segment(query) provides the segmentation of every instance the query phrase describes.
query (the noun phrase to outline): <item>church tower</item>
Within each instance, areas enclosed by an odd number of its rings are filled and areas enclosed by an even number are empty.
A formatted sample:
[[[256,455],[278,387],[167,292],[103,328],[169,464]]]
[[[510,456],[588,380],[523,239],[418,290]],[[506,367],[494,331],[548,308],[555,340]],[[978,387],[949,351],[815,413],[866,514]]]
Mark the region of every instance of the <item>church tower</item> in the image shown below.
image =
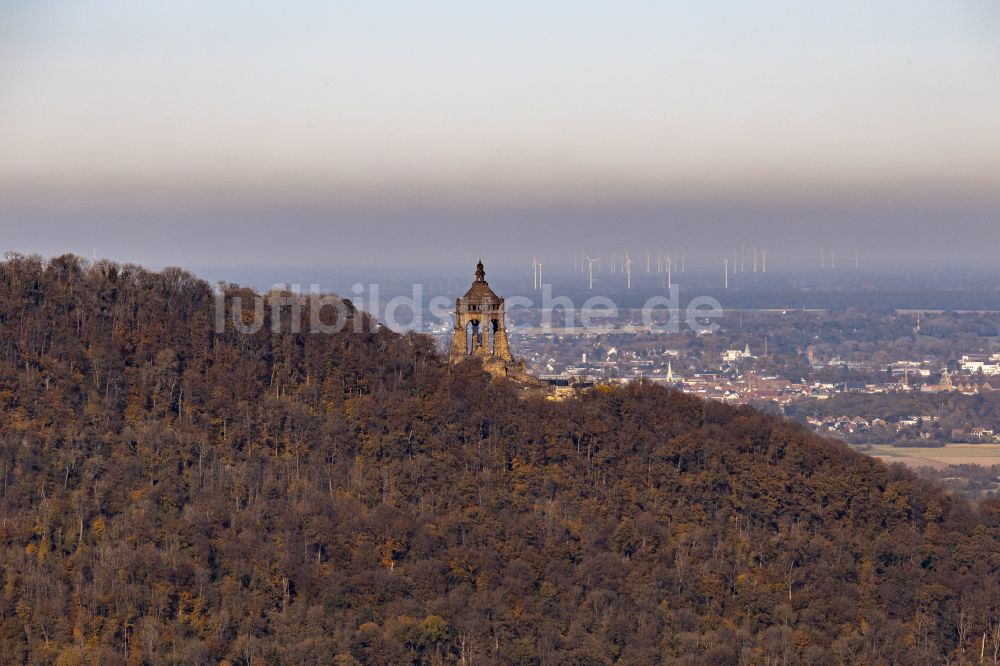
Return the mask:
[[[451,363],[457,363],[469,356],[498,359],[507,362],[512,361],[505,326],[504,299],[496,295],[487,283],[483,264],[481,259],[476,266],[475,280],[464,296],[456,300],[455,327],[449,357]]]

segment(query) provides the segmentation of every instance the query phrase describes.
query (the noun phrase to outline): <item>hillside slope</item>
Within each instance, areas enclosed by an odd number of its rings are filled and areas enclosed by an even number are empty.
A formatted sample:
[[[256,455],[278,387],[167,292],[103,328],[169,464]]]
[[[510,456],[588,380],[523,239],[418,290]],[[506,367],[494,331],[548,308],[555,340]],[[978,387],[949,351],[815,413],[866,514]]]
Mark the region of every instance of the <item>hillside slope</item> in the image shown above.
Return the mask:
[[[363,331],[315,334],[283,332],[213,333],[214,301],[210,286],[176,269],[156,274],[134,266],[12,256],[0,265],[0,657],[5,663],[352,664],[942,663],[976,663],[1000,650],[1000,505],[986,502],[975,510],[899,468],[890,468],[784,421],[646,385],[597,390],[564,403],[524,397],[513,386],[489,380],[473,363],[449,369],[424,336],[397,336],[366,321]]]

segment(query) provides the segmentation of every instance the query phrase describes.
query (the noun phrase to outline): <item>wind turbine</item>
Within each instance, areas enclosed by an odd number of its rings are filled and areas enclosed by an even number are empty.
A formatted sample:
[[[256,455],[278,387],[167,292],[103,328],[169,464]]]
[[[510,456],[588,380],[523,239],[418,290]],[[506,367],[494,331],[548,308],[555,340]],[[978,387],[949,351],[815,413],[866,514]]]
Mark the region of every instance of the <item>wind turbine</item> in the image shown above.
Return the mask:
[[[532,258],[533,270],[533,290],[537,290],[539,281],[539,263],[535,257]]]
[[[667,255],[666,261],[667,277],[667,289],[669,290],[672,284],[672,259],[670,255]]]
[[[593,288],[593,264],[597,261],[599,266],[600,257],[592,258],[586,255],[583,255],[585,260],[587,261],[588,275],[589,289],[592,290]]]
[[[729,257],[730,256],[726,255],[723,260],[724,268],[724,289],[728,289],[729,265]]]
[[[762,256],[762,272],[766,274],[766,264],[767,252],[766,248],[761,250]]]
[[[627,275],[627,288],[631,290],[632,267],[632,263],[630,255],[627,250],[625,253],[625,268]]]

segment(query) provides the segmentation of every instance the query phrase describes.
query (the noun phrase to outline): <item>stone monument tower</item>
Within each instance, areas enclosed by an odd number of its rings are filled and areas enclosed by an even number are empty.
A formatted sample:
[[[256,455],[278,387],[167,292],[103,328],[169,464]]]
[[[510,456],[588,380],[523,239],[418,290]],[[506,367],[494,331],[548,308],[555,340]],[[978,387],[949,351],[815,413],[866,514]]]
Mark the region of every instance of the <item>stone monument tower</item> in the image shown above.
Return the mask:
[[[457,363],[469,356],[506,362],[512,361],[505,328],[504,299],[496,295],[485,280],[485,272],[481,259],[476,266],[475,280],[464,296],[456,300],[455,327],[449,357],[451,363]]]

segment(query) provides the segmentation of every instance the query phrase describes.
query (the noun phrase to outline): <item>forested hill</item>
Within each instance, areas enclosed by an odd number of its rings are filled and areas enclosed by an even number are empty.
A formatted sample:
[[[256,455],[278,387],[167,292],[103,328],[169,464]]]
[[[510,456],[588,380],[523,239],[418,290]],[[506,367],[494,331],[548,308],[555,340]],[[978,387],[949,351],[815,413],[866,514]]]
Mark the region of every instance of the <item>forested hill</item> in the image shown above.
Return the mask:
[[[334,334],[308,333],[309,312],[302,311],[302,333],[292,333],[289,307],[280,333],[267,326],[252,335],[214,331],[215,299],[210,286],[177,269],[155,274],[134,266],[12,256],[0,265],[0,578],[0,662],[64,664],[375,664],[944,663],[994,663],[1000,643],[1000,504],[984,503],[975,510],[898,468],[891,469],[784,421],[646,385],[595,390],[563,403],[525,396],[514,386],[490,380],[472,363],[450,370],[425,336],[398,336],[346,312],[353,324]]]

